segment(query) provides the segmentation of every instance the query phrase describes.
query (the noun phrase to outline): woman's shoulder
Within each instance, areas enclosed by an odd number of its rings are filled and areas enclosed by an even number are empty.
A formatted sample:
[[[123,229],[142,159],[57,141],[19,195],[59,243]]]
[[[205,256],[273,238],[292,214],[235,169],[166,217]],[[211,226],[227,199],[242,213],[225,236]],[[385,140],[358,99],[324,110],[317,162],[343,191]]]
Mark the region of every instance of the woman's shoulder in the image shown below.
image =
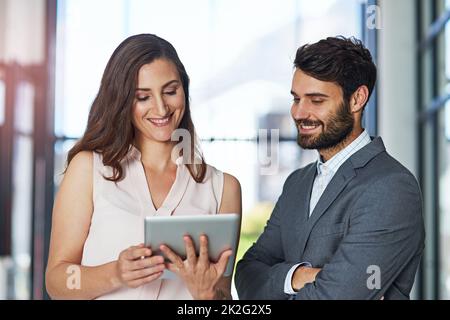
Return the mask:
[[[92,186],[93,166],[92,159],[93,161],[93,156],[92,152],[83,151],[78,153],[73,157],[68,165],[59,189],[59,194],[68,194],[77,193],[81,198],[81,194],[91,195],[92,191]]]
[[[228,173],[223,172],[224,186],[224,190],[226,189],[233,193],[240,192],[241,188],[239,180],[234,176]]]
[[[83,151],[79,152],[73,157],[68,165],[67,172],[92,172],[93,162],[94,156],[93,152],[89,151]]]
[[[207,178],[211,177],[220,177],[223,182],[224,188],[235,190],[240,189],[240,183],[238,179],[234,176],[226,172],[224,172],[209,164],[207,164]]]
[[[230,213],[228,212],[237,213],[241,214],[241,187],[240,183],[238,179],[232,175],[228,173],[223,173],[223,189],[221,205],[219,211],[221,213]]]

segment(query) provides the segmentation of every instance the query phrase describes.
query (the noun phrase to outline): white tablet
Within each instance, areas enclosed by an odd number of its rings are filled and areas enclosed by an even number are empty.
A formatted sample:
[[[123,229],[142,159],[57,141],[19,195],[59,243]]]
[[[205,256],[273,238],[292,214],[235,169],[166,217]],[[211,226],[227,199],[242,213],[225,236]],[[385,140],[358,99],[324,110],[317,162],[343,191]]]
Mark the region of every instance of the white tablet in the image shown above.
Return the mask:
[[[229,259],[227,267],[224,275],[227,276],[231,275],[233,269],[236,252],[240,218],[238,214],[206,214],[204,215],[164,216],[151,216],[145,218],[145,245],[152,249],[153,255],[161,255],[159,248],[162,244],[167,245],[181,257],[184,259],[186,256],[183,235],[190,235],[195,245],[197,255],[199,252],[199,237],[204,234],[208,236],[208,250],[211,261],[218,261],[221,253],[231,248],[233,252]],[[174,275],[166,269],[162,278],[172,278]]]

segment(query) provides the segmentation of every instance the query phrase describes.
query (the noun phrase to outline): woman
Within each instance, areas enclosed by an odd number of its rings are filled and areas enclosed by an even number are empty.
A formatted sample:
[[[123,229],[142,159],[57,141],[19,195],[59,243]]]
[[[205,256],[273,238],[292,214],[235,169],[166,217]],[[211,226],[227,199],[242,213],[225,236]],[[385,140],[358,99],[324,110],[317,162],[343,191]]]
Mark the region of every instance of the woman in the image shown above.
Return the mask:
[[[231,299],[231,277],[222,276],[231,251],[224,252],[217,263],[212,263],[202,255],[182,260],[167,248],[162,248],[173,263],[165,263],[163,257],[154,255],[142,244],[144,237],[143,219],[148,215],[165,215],[235,213],[241,213],[241,194],[239,182],[233,177],[206,164],[197,151],[194,126],[191,119],[189,104],[189,78],[173,46],[155,35],[142,34],[128,38],[116,49],[106,67],[98,94],[91,109],[85,134],[68,154],[68,166],[55,201],[49,259],[46,276],[47,291],[52,298],[72,299]],[[177,129],[185,129],[193,136],[189,156],[185,151],[180,159],[189,159],[194,163],[172,162],[171,155],[175,145],[170,136]],[[176,279],[160,279],[165,268],[178,273]],[[192,240],[188,236],[185,240],[187,249],[192,249]],[[205,248],[208,240],[204,237],[200,241]],[[74,281],[75,286],[67,284]]]

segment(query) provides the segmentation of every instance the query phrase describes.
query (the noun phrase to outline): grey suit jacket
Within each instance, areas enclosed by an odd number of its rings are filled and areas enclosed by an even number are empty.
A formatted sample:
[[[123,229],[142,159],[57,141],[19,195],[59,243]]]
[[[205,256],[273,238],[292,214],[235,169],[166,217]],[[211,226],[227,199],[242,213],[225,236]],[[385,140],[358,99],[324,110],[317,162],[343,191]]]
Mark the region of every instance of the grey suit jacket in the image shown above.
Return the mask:
[[[422,202],[421,193],[416,180],[411,173],[387,153],[381,138],[375,138],[372,142],[349,158],[339,169],[327,187],[309,218],[309,205],[311,192],[316,172],[316,162],[292,173],[285,182],[282,193],[262,234],[238,263],[235,278],[236,287],[240,299],[287,299],[291,297],[284,293],[284,284],[289,269],[299,262],[310,262],[315,268],[322,268],[314,283],[308,284],[296,294],[295,299],[381,299],[408,299],[423,251],[425,234],[422,213]],[[376,278],[379,274],[379,288]]]

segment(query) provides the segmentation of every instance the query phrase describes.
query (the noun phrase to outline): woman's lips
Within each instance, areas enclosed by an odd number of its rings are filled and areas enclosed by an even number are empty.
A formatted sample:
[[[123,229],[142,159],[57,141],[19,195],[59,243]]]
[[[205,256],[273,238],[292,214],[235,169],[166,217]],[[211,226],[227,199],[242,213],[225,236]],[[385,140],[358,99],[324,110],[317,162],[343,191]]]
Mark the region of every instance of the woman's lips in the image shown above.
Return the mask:
[[[150,122],[152,124],[157,127],[163,127],[168,125],[172,116],[172,114],[171,114],[167,116],[162,118],[146,118],[146,120]]]

